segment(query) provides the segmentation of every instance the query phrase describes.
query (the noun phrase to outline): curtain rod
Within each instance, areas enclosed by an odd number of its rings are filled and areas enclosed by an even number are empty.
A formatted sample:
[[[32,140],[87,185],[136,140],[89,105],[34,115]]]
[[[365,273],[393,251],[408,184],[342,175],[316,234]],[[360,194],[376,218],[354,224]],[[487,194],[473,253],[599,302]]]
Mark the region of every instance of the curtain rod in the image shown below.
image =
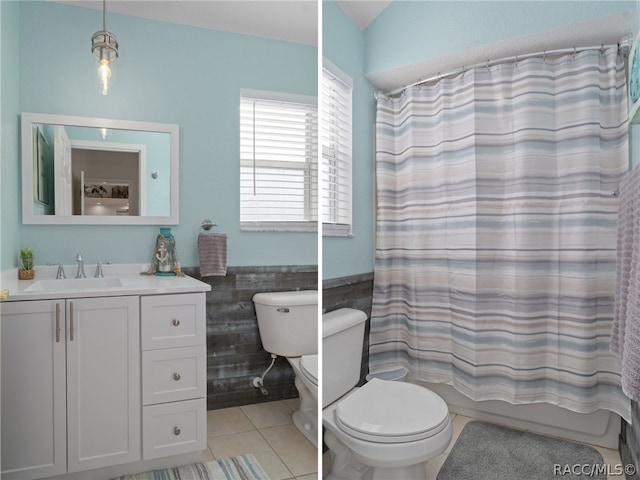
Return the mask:
[[[492,66],[507,63],[516,63],[521,60],[537,57],[545,58],[548,56],[552,56],[573,53],[573,54],[588,50],[602,50],[606,48],[617,46],[620,52],[624,54],[628,54],[629,50],[628,40],[616,44],[592,46],[586,47],[575,47],[544,51],[521,55],[516,55],[495,60],[488,60],[482,63],[478,63],[468,66],[459,67],[444,73],[439,73],[428,78],[419,80],[411,84],[384,93],[385,96],[392,96],[405,91],[406,89],[440,79],[457,75],[465,72],[470,69],[482,67],[490,68]],[[376,101],[380,92],[375,92]]]

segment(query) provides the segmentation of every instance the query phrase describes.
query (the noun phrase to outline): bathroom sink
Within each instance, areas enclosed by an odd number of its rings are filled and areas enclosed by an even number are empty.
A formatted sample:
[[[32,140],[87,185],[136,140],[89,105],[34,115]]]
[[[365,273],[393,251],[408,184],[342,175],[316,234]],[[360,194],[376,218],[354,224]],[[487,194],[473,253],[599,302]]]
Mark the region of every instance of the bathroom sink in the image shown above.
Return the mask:
[[[24,290],[26,292],[55,292],[81,290],[96,290],[123,287],[120,278],[110,277],[108,278],[93,278],[71,279],[62,279],[40,280],[35,282]]]

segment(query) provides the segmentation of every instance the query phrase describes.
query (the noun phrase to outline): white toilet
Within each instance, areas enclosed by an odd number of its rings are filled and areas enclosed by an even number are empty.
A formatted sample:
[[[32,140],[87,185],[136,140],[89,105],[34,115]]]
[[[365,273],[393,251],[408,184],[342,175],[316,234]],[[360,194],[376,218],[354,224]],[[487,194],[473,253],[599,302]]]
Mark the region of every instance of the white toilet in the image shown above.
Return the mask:
[[[318,292],[314,290],[304,291],[272,292],[255,294],[253,298],[263,348],[269,353],[287,358],[295,373],[295,385],[299,393],[300,401],[299,409],[292,414],[293,421],[297,428],[317,447],[318,419],[317,415],[318,381],[318,337],[317,333],[318,303]]]
[[[452,427],[447,405],[437,394],[423,387],[410,383],[382,380],[375,378],[361,387],[355,388],[360,376],[363,341],[366,316],[362,311],[344,308],[324,314],[322,322],[323,334],[323,424],[325,428],[324,441],[331,451],[332,467],[327,479],[422,480],[426,478],[425,462],[443,452],[450,443],[452,436]]]

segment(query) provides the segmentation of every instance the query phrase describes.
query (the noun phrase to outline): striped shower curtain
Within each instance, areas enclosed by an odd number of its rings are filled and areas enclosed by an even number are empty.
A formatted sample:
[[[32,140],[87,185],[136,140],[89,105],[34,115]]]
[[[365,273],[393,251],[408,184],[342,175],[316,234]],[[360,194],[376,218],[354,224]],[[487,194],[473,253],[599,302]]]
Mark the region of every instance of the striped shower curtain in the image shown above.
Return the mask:
[[[532,58],[516,63],[469,70],[451,79],[442,79],[434,85],[410,88],[399,98],[379,97],[376,124],[377,236],[370,346],[370,371],[377,372],[404,366],[415,380],[447,383],[474,400],[501,400],[517,404],[547,402],[581,413],[605,408],[629,419],[629,402],[620,389],[620,363],[609,351],[615,282],[617,198],[613,194],[628,166],[626,87],[624,63],[616,48],[586,51],[555,58]]]

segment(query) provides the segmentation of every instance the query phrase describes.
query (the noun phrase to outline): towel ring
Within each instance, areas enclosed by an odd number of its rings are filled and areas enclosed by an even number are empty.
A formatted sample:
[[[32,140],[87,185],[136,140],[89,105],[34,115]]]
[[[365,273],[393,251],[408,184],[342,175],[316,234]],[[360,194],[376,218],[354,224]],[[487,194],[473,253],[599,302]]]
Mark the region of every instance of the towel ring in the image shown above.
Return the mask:
[[[202,221],[200,226],[203,230],[207,231],[211,230],[211,228],[218,226],[218,224],[213,222],[209,219],[206,219]]]

